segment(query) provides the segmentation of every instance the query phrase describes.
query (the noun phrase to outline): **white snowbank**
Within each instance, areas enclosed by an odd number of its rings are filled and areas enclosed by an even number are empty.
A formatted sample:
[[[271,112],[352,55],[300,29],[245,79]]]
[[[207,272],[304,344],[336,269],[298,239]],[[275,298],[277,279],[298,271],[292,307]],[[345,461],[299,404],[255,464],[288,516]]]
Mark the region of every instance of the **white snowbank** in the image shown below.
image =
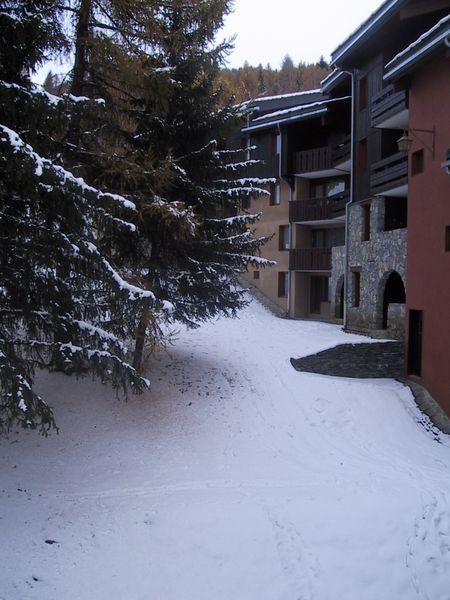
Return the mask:
[[[337,326],[277,319],[255,303],[234,320],[220,320],[193,331],[181,332],[170,355],[161,354],[151,367],[152,389],[145,395],[120,404],[108,388],[62,376],[42,376],[40,386],[55,407],[61,433],[45,440],[30,432],[14,432],[0,443],[0,562],[2,569],[0,596],[11,600],[376,600],[448,600],[450,587],[450,441],[417,421],[423,419],[406,388],[391,380],[354,381],[297,373],[288,362],[291,356],[305,355],[344,342],[361,342],[367,339],[343,334]]]

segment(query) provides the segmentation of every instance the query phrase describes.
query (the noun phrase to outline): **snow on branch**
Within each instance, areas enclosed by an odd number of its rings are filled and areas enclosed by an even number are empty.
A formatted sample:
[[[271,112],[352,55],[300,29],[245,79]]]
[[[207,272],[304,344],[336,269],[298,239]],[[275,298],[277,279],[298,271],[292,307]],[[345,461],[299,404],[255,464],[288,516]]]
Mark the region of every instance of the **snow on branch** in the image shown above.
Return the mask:
[[[120,195],[101,191],[86,183],[83,178],[75,176],[61,166],[54,164],[51,160],[42,157],[34,151],[30,145],[23,141],[19,134],[2,124],[0,124],[0,134],[4,133],[3,140],[8,140],[10,145],[15,153],[20,153],[31,159],[35,167],[35,175],[39,177],[43,175],[44,169],[49,169],[57,178],[62,187],[68,182],[78,187],[81,193],[90,192],[99,199],[105,199],[114,201],[123,206],[124,208],[135,211],[137,206],[126,198]]]
[[[94,103],[100,105],[104,105],[106,101],[102,98],[92,99],[85,96],[76,96],[69,93],[65,93],[60,96],[57,96],[48,92],[41,86],[37,84],[33,84],[29,89],[23,86],[14,83],[10,83],[0,79],[0,86],[1,86],[7,89],[12,89],[23,95],[30,97],[38,97],[47,101],[50,106],[56,106],[63,102],[75,103]]]

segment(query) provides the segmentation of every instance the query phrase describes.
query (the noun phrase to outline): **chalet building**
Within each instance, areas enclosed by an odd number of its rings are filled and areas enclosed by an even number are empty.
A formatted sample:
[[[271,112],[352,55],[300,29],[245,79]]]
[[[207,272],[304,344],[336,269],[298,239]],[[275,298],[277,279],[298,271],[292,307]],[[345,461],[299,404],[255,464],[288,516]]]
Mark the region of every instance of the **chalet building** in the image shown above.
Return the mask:
[[[398,141],[404,131],[409,129],[410,112],[409,108],[410,94],[408,85],[386,78],[386,65],[401,51],[448,14],[450,2],[441,0],[390,0],[383,3],[378,10],[332,53],[332,62],[339,72],[350,72],[353,82],[354,106],[354,188],[352,202],[348,210],[347,285],[345,326],[347,330],[367,333],[375,337],[403,338],[407,279],[408,200],[409,190],[408,155],[399,148]]]
[[[318,89],[311,92],[265,99],[258,99],[254,102],[252,115],[242,133],[247,136],[245,143],[257,149],[251,155],[263,162],[256,173],[262,177],[275,177],[276,181],[272,186],[270,198],[255,199],[246,209],[252,212],[262,212],[262,218],[257,228],[257,234],[274,236],[265,248],[265,255],[278,262],[276,268],[252,271],[249,275],[250,282],[291,317],[310,317],[328,319],[342,318],[342,298],[338,299],[340,308],[333,309],[330,294],[332,278],[341,279],[343,291],[345,227],[345,206],[349,199],[350,161],[350,86],[344,82],[329,95]]]
[[[409,100],[409,124],[402,141],[405,152],[409,155],[408,200],[408,250],[407,261],[408,281],[406,301],[406,359],[408,376],[424,385],[438,403],[450,414],[450,177],[448,173],[448,157],[450,142],[450,13],[394,57],[384,68],[384,79],[388,85],[406,94]]]
[[[248,279],[288,316],[342,322],[345,329],[380,338],[405,339],[405,374],[424,386],[450,416],[450,0],[387,0],[331,54],[334,71],[321,83],[321,90],[255,100],[246,126],[241,130],[241,145],[258,147],[251,156],[264,161],[257,174],[274,178],[270,198],[253,199],[247,210],[263,214],[257,233],[273,236],[263,254],[277,262],[276,267],[248,273]]]

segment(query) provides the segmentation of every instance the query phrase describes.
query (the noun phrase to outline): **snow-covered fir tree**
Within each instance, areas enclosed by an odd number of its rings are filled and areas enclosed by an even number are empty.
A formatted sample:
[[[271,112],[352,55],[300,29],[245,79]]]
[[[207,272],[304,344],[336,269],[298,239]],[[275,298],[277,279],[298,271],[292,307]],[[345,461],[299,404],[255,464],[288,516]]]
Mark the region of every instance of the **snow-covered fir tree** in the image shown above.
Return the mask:
[[[264,239],[255,239],[251,229],[259,215],[237,215],[238,210],[251,195],[266,194],[269,181],[239,177],[240,168],[247,166],[244,150],[227,151],[222,144],[240,116],[237,108],[222,102],[216,80],[228,44],[213,45],[214,38],[230,5],[229,1],[209,0],[151,2],[111,0],[83,0],[66,6],[53,0],[0,1],[0,212],[0,309],[2,316],[0,344],[0,426],[6,428],[17,422],[46,431],[53,423],[52,411],[33,389],[34,369],[60,367],[66,372],[84,371],[124,389],[142,390],[149,382],[139,376],[144,344],[150,333],[157,336],[164,321],[179,321],[192,326],[219,314],[233,315],[246,303],[235,278],[251,264],[268,265],[259,255]],[[71,92],[55,96],[32,84],[29,74],[60,48],[74,50],[75,66],[64,87]],[[136,336],[136,347],[131,366],[126,342]],[[67,30],[67,7],[73,24],[72,35]]]
[[[217,80],[221,64],[230,47],[228,43],[214,44],[215,37],[232,3],[223,0],[193,1],[188,3],[178,0],[163,3],[155,16],[157,27],[153,51],[147,62],[152,67],[143,71],[139,83],[141,97],[130,114],[137,126],[132,141],[135,160],[144,163],[147,157],[151,157],[151,168],[134,181],[137,190],[153,189],[156,197],[149,203],[146,194],[141,194],[139,227],[142,241],[150,240],[149,252],[141,249],[142,266],[147,272],[148,287],[159,297],[167,299],[175,306],[170,318],[192,326],[220,314],[232,316],[245,304],[245,296],[237,284],[237,276],[251,265],[263,266],[270,264],[260,256],[260,248],[266,240],[253,235],[252,226],[260,216],[247,214],[237,216],[239,209],[249,197],[267,194],[267,187],[273,181],[254,178],[243,178],[238,174],[248,166],[245,150],[226,151],[224,142],[243,117],[231,100],[224,106]],[[197,226],[191,233],[175,239],[173,224],[165,227],[164,218],[173,223],[173,209],[192,211]],[[166,201],[166,214],[154,211],[154,204],[160,202],[159,197]]]
[[[148,383],[129,365],[126,341],[134,334],[141,308],[155,302],[153,292],[140,288],[137,273],[127,278],[116,267],[110,253],[103,252],[102,240],[105,235],[135,235],[137,209],[134,203],[121,195],[98,189],[68,170],[64,160],[67,134],[74,119],[81,120],[84,113],[104,110],[103,101],[68,95],[61,97],[53,96],[30,82],[30,72],[42,63],[53,50],[66,42],[59,25],[62,16],[59,3],[52,0],[18,2],[2,0],[0,4],[0,172],[0,428],[7,428],[16,422],[45,431],[54,424],[52,411],[34,390],[33,379],[36,368],[48,368],[54,361],[65,364],[67,370],[83,370],[119,388],[141,391]]]

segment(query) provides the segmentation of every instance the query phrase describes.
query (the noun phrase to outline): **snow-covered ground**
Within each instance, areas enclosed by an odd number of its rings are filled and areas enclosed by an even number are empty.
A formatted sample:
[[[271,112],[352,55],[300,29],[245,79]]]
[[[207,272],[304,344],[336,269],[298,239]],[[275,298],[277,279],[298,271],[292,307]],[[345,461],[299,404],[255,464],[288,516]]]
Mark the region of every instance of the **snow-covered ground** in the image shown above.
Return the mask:
[[[450,440],[417,422],[422,418],[406,388],[392,380],[356,381],[298,373],[290,366],[289,357],[305,355],[343,342],[368,340],[345,335],[335,326],[311,322],[294,322],[277,319],[255,302],[235,320],[221,320],[194,331],[180,333],[171,356],[159,355],[151,369],[152,392],[121,404],[107,387],[57,376],[44,376],[40,383],[54,407],[61,432],[45,440],[34,433],[14,432],[0,443],[0,599],[11,600],[450,600]]]

